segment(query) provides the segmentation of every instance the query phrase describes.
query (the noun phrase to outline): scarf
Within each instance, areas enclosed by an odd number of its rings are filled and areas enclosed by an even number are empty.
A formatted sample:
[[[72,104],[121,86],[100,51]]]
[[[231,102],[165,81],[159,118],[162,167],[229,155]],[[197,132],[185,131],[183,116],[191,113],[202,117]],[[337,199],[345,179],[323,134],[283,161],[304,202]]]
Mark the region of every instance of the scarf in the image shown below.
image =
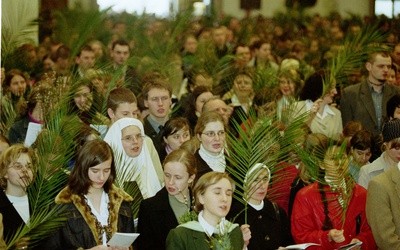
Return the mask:
[[[202,144],[200,145],[199,154],[201,157],[213,171],[220,172],[225,172],[226,164],[225,156],[224,154],[224,150],[220,150],[222,151],[217,155],[214,155],[207,151]]]

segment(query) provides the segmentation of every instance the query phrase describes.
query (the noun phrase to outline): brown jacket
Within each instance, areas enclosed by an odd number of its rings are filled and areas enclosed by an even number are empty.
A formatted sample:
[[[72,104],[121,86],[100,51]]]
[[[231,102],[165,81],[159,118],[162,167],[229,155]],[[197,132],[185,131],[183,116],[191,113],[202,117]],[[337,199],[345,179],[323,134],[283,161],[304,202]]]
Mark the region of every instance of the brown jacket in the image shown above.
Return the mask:
[[[398,166],[392,166],[386,171],[375,177],[369,182],[368,189],[366,207],[366,212],[367,218],[373,233],[374,238],[379,249],[387,250],[392,249],[400,249],[400,171]]]

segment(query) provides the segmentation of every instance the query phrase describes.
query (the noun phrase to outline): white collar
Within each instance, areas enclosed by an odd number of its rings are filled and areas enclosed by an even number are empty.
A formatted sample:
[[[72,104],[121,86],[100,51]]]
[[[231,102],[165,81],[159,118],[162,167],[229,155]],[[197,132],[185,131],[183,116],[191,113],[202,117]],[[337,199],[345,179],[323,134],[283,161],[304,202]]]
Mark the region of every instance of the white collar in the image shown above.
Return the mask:
[[[203,211],[201,211],[198,216],[198,220],[200,224],[204,230],[205,233],[209,236],[210,236],[216,232],[216,227],[215,227],[211,225],[204,219],[203,215]]]
[[[256,205],[257,204],[253,204],[249,202],[248,204],[256,210],[259,211],[263,209],[264,205],[264,201],[262,200],[260,204]]]

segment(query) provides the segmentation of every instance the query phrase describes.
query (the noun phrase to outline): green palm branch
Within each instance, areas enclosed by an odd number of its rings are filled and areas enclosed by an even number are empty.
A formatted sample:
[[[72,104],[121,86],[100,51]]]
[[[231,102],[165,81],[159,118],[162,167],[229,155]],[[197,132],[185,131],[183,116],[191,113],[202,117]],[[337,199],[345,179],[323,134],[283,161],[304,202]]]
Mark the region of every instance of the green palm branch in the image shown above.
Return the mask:
[[[12,8],[5,8],[9,11],[2,13],[1,44],[1,54],[2,64],[6,65],[13,62],[13,53],[16,48],[26,43],[36,44],[36,40],[35,35],[38,29],[38,21],[30,18],[32,15],[32,9],[37,8],[36,3],[29,1],[16,1],[12,3]],[[2,1],[2,10],[9,4],[12,2],[5,3],[8,1]]]
[[[81,47],[98,34],[99,34],[102,29],[102,23],[105,19],[106,15],[110,8],[100,11],[94,10],[86,11],[76,8],[71,10],[67,9],[61,11],[55,12],[55,16],[57,23],[54,34],[60,41],[68,46],[71,50],[72,57],[76,55]]]
[[[228,141],[229,153],[227,158],[229,162],[227,170],[235,178],[235,183],[238,187],[235,191],[234,198],[241,202],[245,205],[245,210],[247,206],[247,201],[252,196],[251,187],[251,183],[243,183],[249,169],[257,163],[265,164],[273,174],[278,168],[278,163],[282,161],[282,156],[288,155],[294,148],[295,142],[300,140],[299,138],[304,136],[303,125],[307,115],[302,115],[295,117],[292,121],[291,125],[286,128],[283,136],[277,125],[278,121],[275,115],[261,118],[257,118],[254,114],[250,114],[250,121],[246,121],[242,118],[244,122],[240,124],[233,124],[239,133],[238,138],[231,133],[228,137]],[[254,171],[248,179],[253,180],[260,172]],[[279,179],[272,179],[272,182],[279,182]],[[247,212],[245,211],[245,221],[247,219]]]
[[[27,188],[31,211],[31,216],[28,224],[22,227],[7,244],[10,249],[25,239],[28,239],[29,246],[37,245],[42,240],[60,227],[66,219],[63,215],[64,209],[55,204],[54,200],[59,191],[66,185],[68,177],[68,164],[73,160],[75,153],[75,145],[74,140],[80,128],[81,124],[77,117],[72,117],[68,116],[68,110],[66,98],[64,93],[57,90],[57,86],[53,86],[53,92],[62,93],[61,96],[51,95],[42,98],[47,98],[43,105],[47,107],[53,107],[48,109],[42,131],[39,135],[34,145],[38,158],[34,182]],[[38,85],[42,84],[39,81]]]
[[[114,157],[116,165],[116,170],[117,176],[115,182],[116,185],[121,188],[130,195],[133,199],[132,207],[131,208],[135,219],[137,217],[141,201],[144,199],[139,188],[140,184],[140,178],[138,178],[139,173],[132,172],[132,166],[127,162],[123,162],[123,154],[117,150],[113,150],[114,154]]]
[[[329,73],[324,80],[324,85],[323,96],[328,93],[331,89],[335,87],[337,82],[341,83],[346,81],[347,76],[351,73],[362,68],[368,57],[372,53],[376,52],[389,51],[389,48],[381,46],[385,39],[385,35],[375,26],[365,26],[358,34],[347,34],[342,45],[338,49],[332,59],[328,63],[327,69]]]

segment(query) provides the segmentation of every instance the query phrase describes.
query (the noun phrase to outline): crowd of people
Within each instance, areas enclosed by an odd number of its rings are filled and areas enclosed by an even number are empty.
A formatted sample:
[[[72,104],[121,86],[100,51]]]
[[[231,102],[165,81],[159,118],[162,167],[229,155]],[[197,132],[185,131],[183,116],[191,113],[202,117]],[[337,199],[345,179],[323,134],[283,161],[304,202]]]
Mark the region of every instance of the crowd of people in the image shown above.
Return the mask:
[[[261,17],[240,19],[232,17],[219,24],[209,25],[198,19],[183,23],[142,17],[131,23],[108,16],[104,21],[102,34],[93,34],[77,48],[70,47],[70,41],[61,41],[52,35],[44,37],[39,45],[26,44],[17,48],[2,66],[1,76],[0,133],[0,247],[51,249],[280,249],[292,244],[315,243],[309,249],[337,249],[348,244],[354,244],[354,249],[400,249],[399,189],[400,173],[400,33],[396,28],[397,21],[383,18],[345,19],[336,14],[326,17],[316,15],[298,20]],[[60,179],[54,194],[46,193],[59,215],[57,227],[51,227],[46,234],[38,234],[32,225],[46,224],[50,218],[39,217],[34,192],[42,192],[37,183],[54,183],[56,174]],[[367,22],[381,35],[365,47],[346,49],[362,57],[352,61],[351,69],[340,73],[331,63],[346,50],[344,43],[370,34],[362,28]],[[235,143],[245,143],[244,137],[258,139],[259,133],[272,132],[261,140],[272,140],[269,148],[252,148],[252,153],[244,154]],[[116,232],[129,233],[138,232],[140,237],[130,246],[109,246],[108,242]],[[238,157],[259,157],[250,165],[238,168],[231,155],[242,154]],[[46,149],[52,147],[48,159],[43,156]],[[138,29],[145,22],[145,29]]]

